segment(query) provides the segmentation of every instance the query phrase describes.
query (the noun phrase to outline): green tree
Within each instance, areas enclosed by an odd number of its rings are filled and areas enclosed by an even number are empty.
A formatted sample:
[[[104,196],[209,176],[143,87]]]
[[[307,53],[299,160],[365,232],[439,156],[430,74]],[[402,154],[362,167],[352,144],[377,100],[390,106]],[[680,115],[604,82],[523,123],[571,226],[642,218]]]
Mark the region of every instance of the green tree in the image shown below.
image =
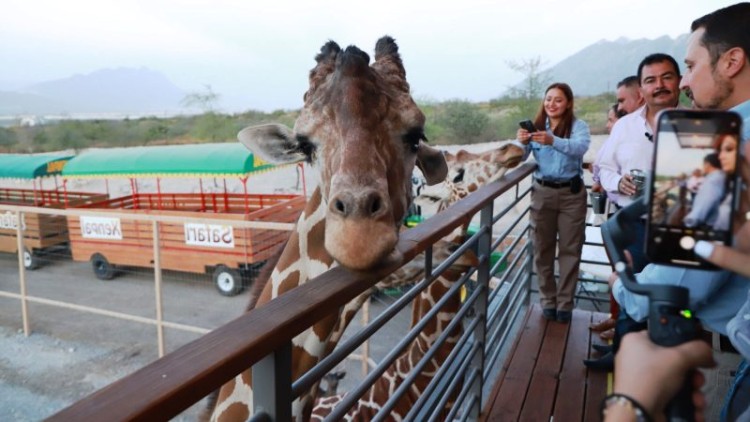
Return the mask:
[[[0,148],[3,148],[5,150],[10,150],[11,146],[15,145],[17,142],[17,137],[14,131],[6,128],[0,127]]]
[[[193,92],[188,94],[181,100],[181,104],[186,107],[196,107],[207,113],[214,111],[220,97],[220,94],[214,92],[210,84],[204,84],[204,90],[199,92]]]
[[[444,128],[444,134],[449,138],[445,140],[450,143],[470,143],[477,142],[479,137],[485,134],[489,121],[489,117],[478,106],[466,101],[458,100],[452,100],[444,103],[442,108],[436,114],[436,124]]]
[[[541,68],[545,63],[540,56],[518,61],[507,61],[506,64],[513,70],[523,75],[524,79],[518,86],[514,87],[509,90],[509,97],[521,100],[518,104],[518,116],[526,118],[533,118],[539,106],[540,101],[544,93],[545,88],[549,85],[551,80],[548,74],[542,72]]]

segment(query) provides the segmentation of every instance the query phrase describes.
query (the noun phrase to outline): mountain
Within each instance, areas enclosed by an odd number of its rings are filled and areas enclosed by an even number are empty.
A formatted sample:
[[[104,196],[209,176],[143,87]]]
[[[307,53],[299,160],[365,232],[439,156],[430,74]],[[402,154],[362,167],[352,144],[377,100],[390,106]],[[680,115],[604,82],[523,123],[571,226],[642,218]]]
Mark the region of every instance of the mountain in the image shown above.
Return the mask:
[[[72,76],[67,78],[39,83],[28,87],[19,92],[0,92],[0,114],[18,114],[22,113],[35,114],[62,113],[126,113],[167,112],[180,110],[180,102],[186,94],[160,73],[146,68],[118,68],[98,70],[89,74]]]
[[[595,95],[607,92],[614,92],[617,83],[625,77],[636,74],[638,65],[643,58],[652,53],[665,53],[674,57],[684,72],[683,60],[687,45],[688,34],[683,34],[674,39],[668,36],[664,36],[651,40],[646,39],[630,40],[623,38],[613,41],[603,40],[589,46],[570,56],[541,73],[551,82],[559,81],[568,83],[571,87],[576,96],[584,96]],[[521,88],[523,84],[519,84],[515,88]]]

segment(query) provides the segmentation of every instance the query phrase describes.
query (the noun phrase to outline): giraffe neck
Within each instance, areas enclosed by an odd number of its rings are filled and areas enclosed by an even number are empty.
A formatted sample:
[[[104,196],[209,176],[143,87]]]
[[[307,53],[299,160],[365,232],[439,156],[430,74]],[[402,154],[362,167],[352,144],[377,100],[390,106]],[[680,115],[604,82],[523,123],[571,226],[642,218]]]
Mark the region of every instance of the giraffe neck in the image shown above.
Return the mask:
[[[442,334],[453,319],[461,306],[459,294],[454,294],[445,304],[408,348],[364,394],[354,407],[346,414],[345,420],[370,420],[376,415],[398,387],[414,369],[414,365],[419,362],[429,349]],[[422,368],[414,382],[391,411],[389,420],[403,420],[410,410],[412,405],[417,401],[445,361],[461,335],[460,326],[450,335],[426,366]],[[418,323],[443,295],[447,293],[453,282],[460,277],[461,272],[449,270],[449,272],[435,280],[429,287],[418,296],[412,308],[412,327]],[[324,420],[346,394],[322,398],[316,402],[311,418],[312,421]]]
[[[324,248],[324,240],[326,208],[319,187],[313,193],[297,223],[271,275],[270,279],[257,301],[259,306],[300,285],[332,268],[336,263]],[[292,380],[296,379],[312,367],[325,355],[328,339],[338,320],[338,313],[320,321],[293,339],[292,360]],[[248,369],[223,386],[220,390],[211,421],[226,421],[247,420],[253,412],[252,373]],[[304,419],[305,409],[311,409],[311,396],[309,392],[293,402],[293,414],[298,421]]]

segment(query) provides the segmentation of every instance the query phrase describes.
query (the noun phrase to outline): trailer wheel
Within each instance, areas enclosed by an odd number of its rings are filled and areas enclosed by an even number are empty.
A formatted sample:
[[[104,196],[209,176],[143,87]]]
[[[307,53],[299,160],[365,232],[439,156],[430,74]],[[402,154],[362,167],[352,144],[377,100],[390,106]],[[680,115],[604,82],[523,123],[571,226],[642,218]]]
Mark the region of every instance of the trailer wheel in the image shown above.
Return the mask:
[[[225,296],[234,296],[240,293],[244,290],[244,283],[240,273],[235,269],[230,268],[224,265],[218,265],[213,272],[213,280],[219,293]]]
[[[26,270],[33,270],[37,269],[41,266],[41,262],[39,257],[30,250],[28,249],[24,249],[23,254],[23,265]]]
[[[116,271],[114,266],[108,262],[108,261],[102,254],[96,253],[91,258],[92,268],[94,273],[98,279],[103,280],[111,280],[115,275]]]

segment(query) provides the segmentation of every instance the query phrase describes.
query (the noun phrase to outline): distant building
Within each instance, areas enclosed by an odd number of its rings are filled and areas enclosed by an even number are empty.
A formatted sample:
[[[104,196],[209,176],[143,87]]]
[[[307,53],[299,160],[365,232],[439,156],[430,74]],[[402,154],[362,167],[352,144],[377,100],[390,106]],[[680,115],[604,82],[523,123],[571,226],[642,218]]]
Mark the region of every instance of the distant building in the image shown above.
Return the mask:
[[[45,122],[43,117],[34,115],[28,115],[24,116],[18,116],[18,125],[21,127],[32,127],[38,125],[44,124]]]

